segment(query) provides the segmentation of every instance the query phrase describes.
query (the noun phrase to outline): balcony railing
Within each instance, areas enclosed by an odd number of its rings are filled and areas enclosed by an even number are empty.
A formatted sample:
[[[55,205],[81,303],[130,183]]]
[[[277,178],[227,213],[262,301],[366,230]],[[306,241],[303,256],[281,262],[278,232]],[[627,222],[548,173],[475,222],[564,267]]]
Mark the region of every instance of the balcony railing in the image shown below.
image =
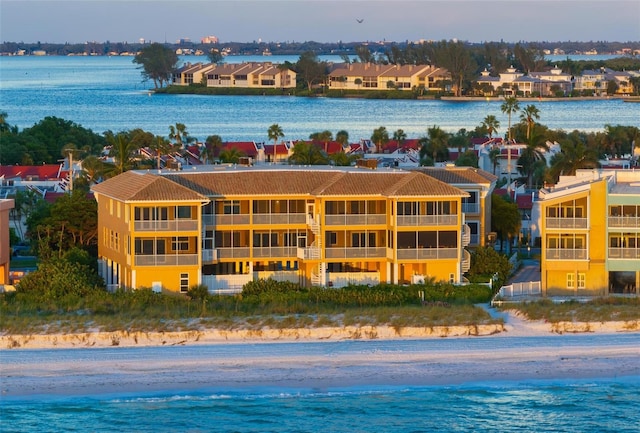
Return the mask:
[[[480,212],[480,207],[479,203],[464,203],[463,201],[462,206],[462,212],[467,213],[472,213],[476,214]]]
[[[458,248],[413,248],[409,249],[397,249],[397,256],[398,260],[413,260],[454,259],[458,257]]]
[[[613,247],[608,248],[608,258],[613,259],[640,259],[640,248],[631,248]]]
[[[218,259],[224,259],[245,258],[250,258],[250,247],[226,247],[224,248],[216,248],[217,254]]]
[[[546,218],[546,228],[553,229],[587,229],[587,218],[565,218],[550,217]]]
[[[357,285],[376,285],[380,284],[380,272],[329,272],[327,278],[332,287],[337,288],[345,287],[352,284]]]
[[[325,215],[325,224],[328,226],[333,226],[337,225],[346,226],[379,225],[383,225],[386,224],[386,214],[346,214],[344,215]]]
[[[316,260],[321,258],[321,252],[320,248],[315,246],[310,246],[312,247],[297,248],[297,258],[304,260]]]
[[[363,258],[387,258],[387,247],[331,247],[325,249],[325,257],[328,259],[340,259]]]
[[[174,254],[172,255],[135,255],[134,260],[135,266],[175,266],[198,265],[198,254]]]
[[[546,251],[546,260],[585,260],[588,258],[587,249],[569,249],[548,248]]]
[[[170,231],[174,232],[179,231],[195,231],[199,229],[197,220],[193,219],[177,219],[173,220],[152,220],[134,221],[134,227],[135,231]]]
[[[271,214],[253,214],[253,224],[277,224],[281,225],[298,224],[306,224],[306,214],[302,213],[284,213],[280,214],[275,213]]]
[[[608,219],[608,227],[627,228],[640,228],[640,217],[634,216],[609,216]]]
[[[457,225],[458,217],[457,215],[397,215],[397,222],[398,226],[428,226],[451,225]]]
[[[215,224],[219,226],[220,225],[246,225],[250,224],[250,214],[221,214],[219,215],[215,215]]]
[[[286,257],[288,258],[297,257],[297,247],[253,247],[253,258],[267,258]]]

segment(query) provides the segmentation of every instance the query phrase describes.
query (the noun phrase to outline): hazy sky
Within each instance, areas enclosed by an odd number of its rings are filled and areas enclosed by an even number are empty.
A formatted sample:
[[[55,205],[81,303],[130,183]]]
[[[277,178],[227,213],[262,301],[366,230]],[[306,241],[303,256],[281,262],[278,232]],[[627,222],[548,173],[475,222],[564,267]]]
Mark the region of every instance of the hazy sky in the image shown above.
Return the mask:
[[[136,42],[141,39],[158,42],[174,42],[180,38],[189,38],[195,42],[208,35],[216,35],[220,41],[252,42],[317,41],[321,42],[388,41],[458,39],[474,42],[491,41],[640,41],[640,1],[601,0],[597,1],[530,0],[415,0],[411,1],[341,0],[185,0],[162,1],[152,0],[0,0],[0,40],[15,42],[30,42],[75,43],[89,41]],[[361,24],[355,19],[365,19]]]

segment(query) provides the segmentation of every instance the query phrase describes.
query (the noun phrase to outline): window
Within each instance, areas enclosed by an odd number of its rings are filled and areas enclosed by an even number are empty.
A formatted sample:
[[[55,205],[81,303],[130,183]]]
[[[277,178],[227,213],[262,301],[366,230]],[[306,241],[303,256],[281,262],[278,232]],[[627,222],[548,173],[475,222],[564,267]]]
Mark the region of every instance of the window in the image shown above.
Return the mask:
[[[232,214],[240,214],[240,201],[238,200],[228,200],[223,202],[223,213],[227,215]]]
[[[584,273],[578,273],[577,286],[578,289],[585,289],[586,287],[586,274]]]
[[[179,219],[191,219],[191,207],[189,206],[178,206],[176,209],[176,217]]]
[[[189,274],[187,273],[181,273],[180,276],[180,291],[183,292],[187,292],[189,287]]]
[[[277,233],[271,233],[267,232],[259,233],[253,233],[253,243],[254,247],[263,247],[278,246],[278,237]]]
[[[566,276],[566,281],[567,289],[574,289],[575,287],[575,274],[571,273],[567,273]]]
[[[175,251],[188,251],[189,249],[189,238],[187,237],[173,237],[172,240],[172,250]]]
[[[337,233],[335,232],[326,232],[326,244],[327,246],[331,246],[336,245],[337,241]]]

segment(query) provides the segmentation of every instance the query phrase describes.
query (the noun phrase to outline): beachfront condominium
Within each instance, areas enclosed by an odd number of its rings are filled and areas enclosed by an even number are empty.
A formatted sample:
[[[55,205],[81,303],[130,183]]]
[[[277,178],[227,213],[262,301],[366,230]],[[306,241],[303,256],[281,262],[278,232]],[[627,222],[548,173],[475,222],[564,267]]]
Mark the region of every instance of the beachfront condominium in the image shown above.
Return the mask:
[[[305,286],[343,287],[349,284],[408,283],[431,280],[460,283],[470,264],[470,255],[465,248],[471,240],[471,229],[465,224],[464,201],[470,198],[469,193],[429,175],[424,171],[408,171],[386,168],[346,167],[298,167],[273,165],[260,167],[212,166],[182,171],[126,172],[93,187],[98,206],[100,272],[110,288],[121,287],[133,288],[148,287],[184,292],[192,285],[205,284],[211,292],[238,291],[249,281],[264,278],[295,282]]]
[[[555,186],[541,190],[539,196],[539,219],[542,246],[541,269],[542,286],[547,295],[578,295],[638,294],[640,284],[640,171],[624,170],[578,170],[575,176],[563,176]]]

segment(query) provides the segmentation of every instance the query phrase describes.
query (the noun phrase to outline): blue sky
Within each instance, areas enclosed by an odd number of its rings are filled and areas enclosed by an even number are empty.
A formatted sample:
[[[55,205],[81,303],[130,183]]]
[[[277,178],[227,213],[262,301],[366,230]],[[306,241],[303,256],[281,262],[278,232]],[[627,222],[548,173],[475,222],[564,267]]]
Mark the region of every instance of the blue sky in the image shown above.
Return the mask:
[[[136,42],[141,39],[157,42],[174,42],[181,37],[197,41],[208,35],[215,35],[222,41],[248,42],[261,40],[265,42],[308,41],[328,42],[429,40],[456,39],[474,42],[493,41],[640,41],[640,0],[567,1],[563,0],[505,0],[495,1],[473,0],[416,0],[410,1],[338,0],[185,0],[162,1],[152,0],[1,0],[0,5],[0,41],[29,42],[75,43],[89,41]]]

